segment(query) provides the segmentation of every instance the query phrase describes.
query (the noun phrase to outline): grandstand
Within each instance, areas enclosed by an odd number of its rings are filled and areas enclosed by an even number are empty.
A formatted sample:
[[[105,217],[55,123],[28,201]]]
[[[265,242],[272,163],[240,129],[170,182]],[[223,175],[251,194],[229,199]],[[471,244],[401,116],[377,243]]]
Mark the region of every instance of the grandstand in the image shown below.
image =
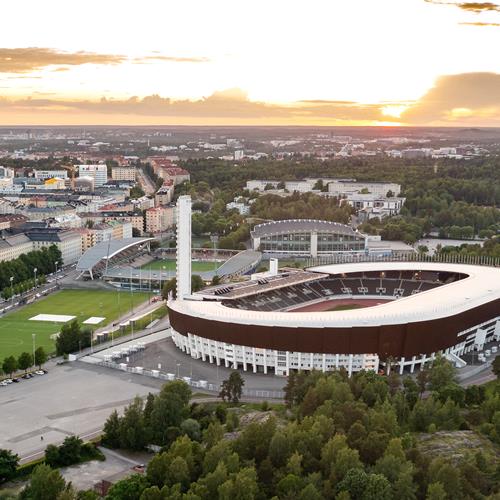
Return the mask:
[[[176,345],[194,358],[227,366],[257,372],[287,375],[294,370],[331,370],[343,367],[350,373],[361,369],[378,371],[388,358],[396,360],[400,373],[424,365],[440,353],[465,366],[461,356],[474,350],[481,350],[487,342],[500,339],[500,268],[458,264],[415,262],[371,262],[318,266],[304,271],[293,268],[282,269],[277,275],[261,277],[241,283],[232,283],[206,289],[183,300],[173,300],[169,302],[172,337]],[[338,304],[343,310],[335,310]]]
[[[88,279],[95,279],[100,277],[105,273],[108,268],[132,262],[138,255],[144,252],[149,252],[149,245],[153,238],[124,238],[126,239],[104,241],[94,246],[87,250],[78,261],[76,268],[80,273],[79,278]]]

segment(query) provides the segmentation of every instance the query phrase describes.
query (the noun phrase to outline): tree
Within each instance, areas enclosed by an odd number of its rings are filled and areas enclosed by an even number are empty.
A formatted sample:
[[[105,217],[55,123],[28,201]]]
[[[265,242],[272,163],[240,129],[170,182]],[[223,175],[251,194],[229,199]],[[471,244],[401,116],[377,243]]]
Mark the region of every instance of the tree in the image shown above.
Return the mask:
[[[63,325],[59,334],[56,340],[56,349],[57,355],[69,354],[78,350],[80,346],[84,347],[81,343],[81,329],[78,322],[75,318],[74,320],[70,322]]]
[[[38,368],[41,369],[43,364],[47,361],[47,355],[43,347],[39,346],[35,351],[35,365],[38,365]]]
[[[172,293],[173,298],[176,298],[177,288],[177,282],[176,277],[173,278],[165,282],[162,288],[162,296],[163,300],[167,300],[169,296],[170,293]]]
[[[494,360],[492,364],[492,370],[495,375],[496,375],[497,379],[500,379],[500,355],[497,355]]]
[[[227,400],[237,404],[241,396],[243,387],[245,382],[241,375],[238,371],[233,371],[227,380],[223,381],[221,390],[219,396],[225,401]]]
[[[202,289],[205,285],[203,280],[200,276],[195,274],[191,276],[191,288],[192,292],[196,292]]]
[[[106,500],[138,500],[141,496],[142,492],[149,486],[147,479],[143,475],[135,474],[134,475],[116,482],[109,490],[106,496]]]
[[[66,483],[64,479],[61,475],[58,470],[52,470],[50,466],[43,464],[36,466],[32,474],[30,482],[21,495],[21,497],[31,500],[57,500],[61,494],[66,490]]]
[[[18,455],[9,450],[4,449],[0,449],[0,484],[9,480],[14,477],[18,464],[19,459]]]
[[[3,362],[2,367],[3,371],[11,377],[12,377],[13,373],[18,369],[18,363],[15,357],[14,356],[10,356],[6,358],[5,358]]]
[[[114,410],[110,415],[106,421],[103,429],[104,431],[103,441],[109,446],[114,448],[118,448],[120,444],[120,419],[116,410]]]
[[[144,422],[143,411],[143,402],[140,397],[136,397],[132,403],[127,407],[125,408],[123,416],[120,420],[120,428],[119,435],[120,447],[133,450],[142,450],[147,443],[148,439]]]
[[[18,359],[18,369],[23,370],[26,372],[33,364],[33,356],[26,352],[22,352]]]
[[[64,440],[61,446],[59,446],[59,464],[63,466],[70,465],[80,462],[82,452],[83,442],[78,436],[67,436]]]
[[[426,500],[446,500],[448,497],[444,488],[442,484],[438,482],[434,482],[436,483],[431,483],[428,487],[427,491]]]
[[[443,356],[440,355],[435,358],[429,371],[429,385],[432,390],[438,391],[445,386],[450,385],[456,382],[456,375],[455,370],[452,364]]]

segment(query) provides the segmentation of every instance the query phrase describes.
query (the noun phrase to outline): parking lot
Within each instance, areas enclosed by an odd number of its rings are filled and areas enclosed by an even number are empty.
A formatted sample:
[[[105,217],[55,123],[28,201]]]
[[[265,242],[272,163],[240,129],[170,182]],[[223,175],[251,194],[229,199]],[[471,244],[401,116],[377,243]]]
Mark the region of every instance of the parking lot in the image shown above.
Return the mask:
[[[23,461],[39,457],[48,444],[59,444],[67,436],[75,434],[87,440],[98,434],[110,413],[115,409],[122,410],[136,395],[145,396],[149,392],[157,392],[162,385],[160,381],[77,362],[60,366],[50,367],[48,374],[8,385],[0,388],[1,427],[0,434],[0,448],[10,449],[19,454]]]

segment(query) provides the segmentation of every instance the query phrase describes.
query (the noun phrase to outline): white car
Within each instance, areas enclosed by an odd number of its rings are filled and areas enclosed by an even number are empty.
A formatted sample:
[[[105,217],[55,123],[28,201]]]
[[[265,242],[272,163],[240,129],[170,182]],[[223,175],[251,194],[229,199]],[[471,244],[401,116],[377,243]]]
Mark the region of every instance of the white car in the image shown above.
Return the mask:
[[[5,381],[1,381],[0,384],[0,386],[6,386],[9,384]]]
[[[41,375],[45,375],[45,372],[42,370],[38,370],[34,372],[36,373],[34,374]]]

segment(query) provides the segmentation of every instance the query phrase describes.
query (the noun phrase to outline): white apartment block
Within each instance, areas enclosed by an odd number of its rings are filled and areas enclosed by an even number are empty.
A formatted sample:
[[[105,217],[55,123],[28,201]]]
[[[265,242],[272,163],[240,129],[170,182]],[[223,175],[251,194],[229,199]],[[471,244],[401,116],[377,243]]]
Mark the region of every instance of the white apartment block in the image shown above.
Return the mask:
[[[104,164],[95,164],[91,165],[78,165],[78,171],[80,177],[92,177],[94,180],[94,186],[97,187],[104,185],[107,181],[107,166]]]
[[[356,193],[352,194],[347,194],[344,201],[358,211],[362,210],[375,212],[385,217],[399,214],[399,213],[405,202],[406,198],[398,197],[393,197],[379,196],[371,194],[365,194]]]
[[[333,196],[342,197],[349,194],[358,193],[365,191],[369,194],[377,196],[386,196],[390,190],[394,196],[400,195],[401,187],[399,184],[388,182],[358,182],[354,180],[328,180],[328,192]]]

